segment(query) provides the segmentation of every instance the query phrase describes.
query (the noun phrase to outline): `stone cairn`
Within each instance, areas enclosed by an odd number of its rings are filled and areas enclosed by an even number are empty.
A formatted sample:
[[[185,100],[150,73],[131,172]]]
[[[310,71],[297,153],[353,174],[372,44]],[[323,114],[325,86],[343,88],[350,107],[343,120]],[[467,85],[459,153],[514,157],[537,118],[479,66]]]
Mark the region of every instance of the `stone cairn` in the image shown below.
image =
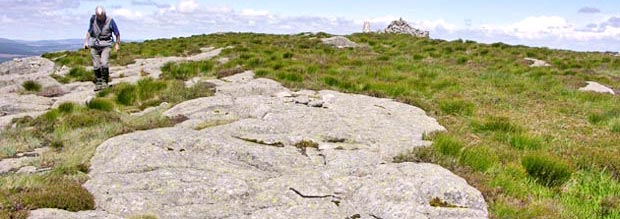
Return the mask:
[[[398,20],[396,20],[391,23],[384,31],[386,33],[408,34],[409,34],[416,37],[422,37],[427,38],[429,37],[429,33],[428,31],[424,31],[414,28],[407,23],[406,21],[401,18]]]

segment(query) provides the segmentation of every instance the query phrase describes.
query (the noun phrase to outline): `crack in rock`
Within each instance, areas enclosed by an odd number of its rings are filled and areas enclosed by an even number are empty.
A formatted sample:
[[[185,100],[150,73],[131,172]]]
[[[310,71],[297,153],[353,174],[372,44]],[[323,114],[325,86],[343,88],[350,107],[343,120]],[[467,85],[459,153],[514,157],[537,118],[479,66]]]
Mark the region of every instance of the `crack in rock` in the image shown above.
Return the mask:
[[[297,190],[293,188],[290,188],[288,189],[294,192],[298,195],[303,198],[317,199],[330,198],[337,198],[336,196],[332,195],[305,195],[300,192]]]

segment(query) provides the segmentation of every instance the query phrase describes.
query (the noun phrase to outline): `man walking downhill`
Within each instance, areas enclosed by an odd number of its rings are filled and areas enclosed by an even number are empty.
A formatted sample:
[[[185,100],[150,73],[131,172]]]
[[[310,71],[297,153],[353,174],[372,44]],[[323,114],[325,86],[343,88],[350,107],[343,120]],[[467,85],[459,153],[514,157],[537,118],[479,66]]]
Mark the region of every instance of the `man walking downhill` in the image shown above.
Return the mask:
[[[95,85],[96,83],[95,92],[108,87],[108,83],[110,82],[109,63],[110,50],[114,46],[116,52],[120,49],[120,33],[114,20],[110,17],[106,15],[105,9],[101,6],[97,6],[95,11],[96,13],[91,17],[88,32],[86,33],[86,37],[84,47],[86,49],[90,48],[96,80]],[[116,43],[114,40],[112,34],[116,35]]]

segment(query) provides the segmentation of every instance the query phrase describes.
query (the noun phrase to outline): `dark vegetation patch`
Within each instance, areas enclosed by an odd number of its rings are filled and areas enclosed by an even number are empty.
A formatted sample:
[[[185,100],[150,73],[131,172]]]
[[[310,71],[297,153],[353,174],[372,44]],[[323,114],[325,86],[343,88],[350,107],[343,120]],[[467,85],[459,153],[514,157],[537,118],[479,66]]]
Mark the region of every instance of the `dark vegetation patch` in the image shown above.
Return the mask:
[[[37,92],[41,91],[42,86],[39,83],[32,80],[29,80],[22,83],[22,86],[26,91],[31,92]]]
[[[435,197],[429,201],[430,206],[434,207],[451,208],[459,208],[459,206],[451,204],[450,204],[446,201],[442,201],[439,197]]]
[[[570,177],[573,171],[565,162],[557,158],[548,155],[534,154],[532,155],[528,155],[523,158],[522,163],[528,174],[532,177],[536,179],[536,181],[546,186],[558,186],[563,184],[570,179]]]
[[[215,65],[213,61],[207,60],[205,61],[189,62],[177,63],[171,62],[167,63],[161,68],[162,72],[161,79],[170,79],[181,80],[185,81],[198,76],[206,75],[212,71]]]
[[[26,185],[0,189],[0,204],[2,204],[0,211],[0,216],[8,218],[26,218],[29,210],[44,208],[56,208],[74,212],[86,210],[92,210],[95,208],[94,197],[85,189],[81,186],[81,182],[67,177],[60,176],[57,174],[52,173],[41,176],[35,176],[31,179],[43,182],[37,186],[32,186]]]
[[[69,83],[78,81],[81,82],[86,82],[95,81],[95,76],[93,71],[88,71],[85,67],[81,66],[77,66],[72,68],[71,68],[68,74],[64,76],[62,76],[55,74],[51,75],[53,78],[62,83]]]

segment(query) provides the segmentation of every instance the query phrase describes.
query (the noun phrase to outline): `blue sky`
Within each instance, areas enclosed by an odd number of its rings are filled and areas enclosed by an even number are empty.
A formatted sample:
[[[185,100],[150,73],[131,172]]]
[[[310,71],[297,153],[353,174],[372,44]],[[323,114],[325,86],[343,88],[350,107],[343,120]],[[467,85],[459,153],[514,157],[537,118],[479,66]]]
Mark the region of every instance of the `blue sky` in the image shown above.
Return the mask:
[[[121,31],[122,39],[149,39],[228,31],[282,33],[314,32],[323,31],[338,34],[347,34],[361,31],[363,22],[370,21],[373,30],[382,29],[392,20],[402,17],[414,26],[431,32],[431,37],[450,40],[462,38],[488,43],[497,42],[578,50],[620,51],[620,4],[617,0],[551,1],[535,0],[508,1],[504,0],[487,1],[479,0],[459,1],[451,0],[419,1],[305,0],[297,1],[273,0],[269,1],[249,0],[226,1],[210,0],[129,0],[125,1],[109,0],[1,0],[0,5],[0,38],[35,40],[81,38],[85,34],[89,19],[96,5],[103,5],[115,19]]]

